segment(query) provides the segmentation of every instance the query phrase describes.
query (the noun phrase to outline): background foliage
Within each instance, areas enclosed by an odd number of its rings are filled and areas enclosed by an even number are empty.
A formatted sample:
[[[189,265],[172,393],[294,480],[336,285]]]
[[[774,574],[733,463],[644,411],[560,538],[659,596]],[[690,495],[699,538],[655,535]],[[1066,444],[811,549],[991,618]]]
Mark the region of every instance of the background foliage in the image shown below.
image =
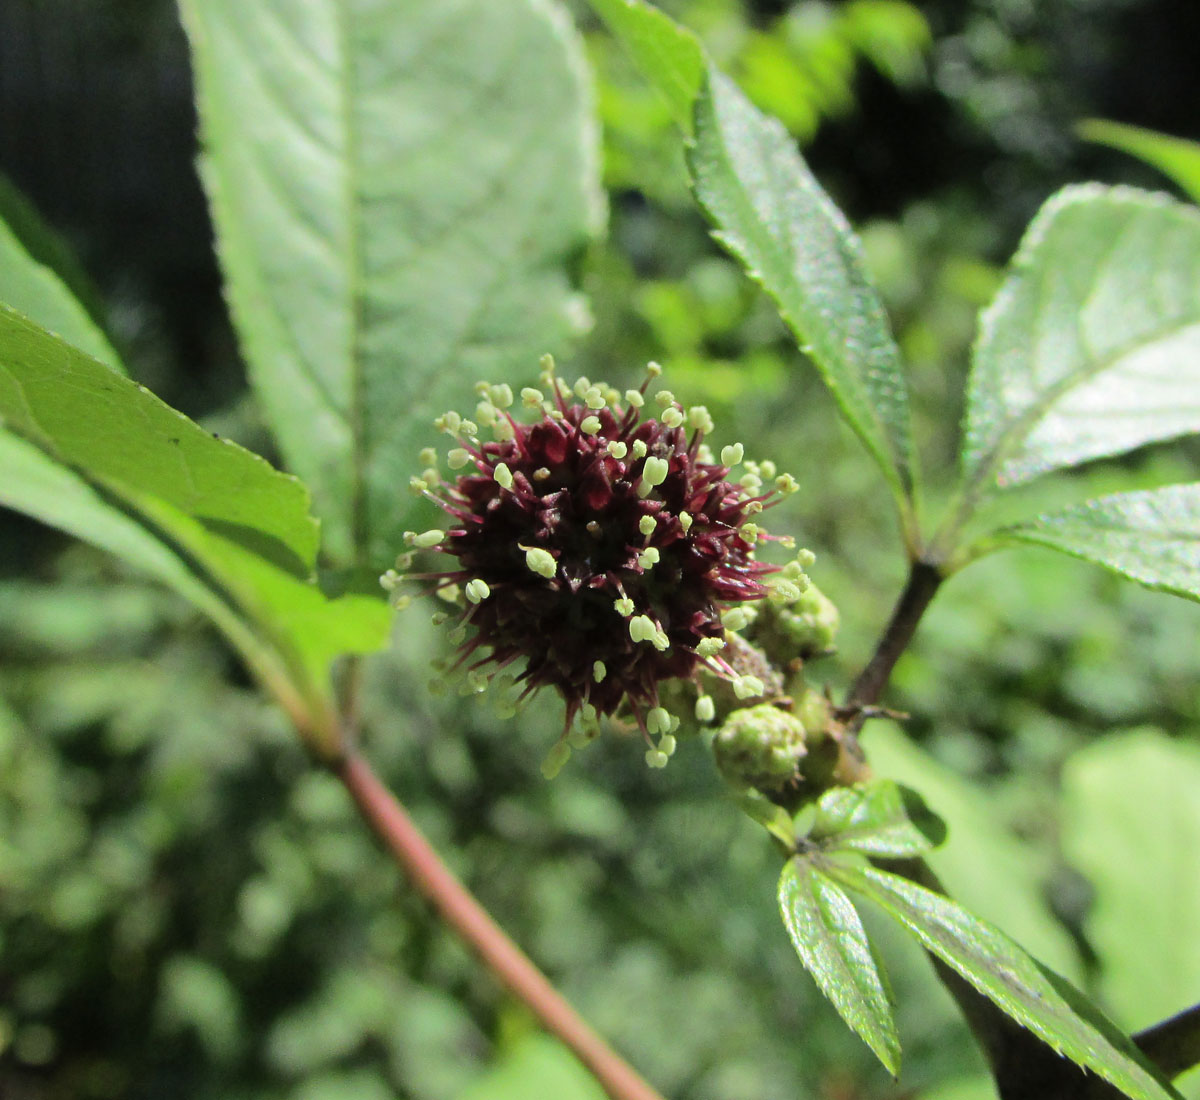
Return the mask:
[[[17,1097],[445,1098],[593,1094],[405,891],[331,780],[312,772],[280,715],[261,701],[224,645],[182,603],[106,558],[5,512],[0,548],[0,1093]],[[673,1097],[892,1097],[901,1093],[830,1011],[797,963],[771,905],[778,865],[739,811],[713,812],[722,787],[698,749],[651,774],[631,747],[602,741],[551,785],[537,771],[554,726],[553,707],[520,725],[428,692],[422,656],[436,643],[418,611],[406,618],[407,647],[370,665],[366,747],[443,853],[592,1021]],[[946,587],[897,673],[893,702],[911,712],[908,741],[884,724],[867,735],[878,770],[917,786],[952,825],[937,868],[957,896],[1096,994],[1122,1025],[1138,1028],[1195,1000],[1200,960],[1180,946],[1200,918],[1193,880],[1164,854],[1197,834],[1196,609],[1036,549],[982,561]],[[1196,73],[1183,49],[1197,16],[1177,5],[1098,0],[800,4],[692,0],[662,5],[702,35],[717,59],[803,140],[814,170],[859,227],[912,373],[919,443],[945,467],[955,446],[965,347],[1026,220],[1058,184],[1087,177],[1160,185],[1144,168],[1072,137],[1077,119],[1098,114],[1195,138]],[[193,163],[195,124],[184,43],[173,6],[153,0],[17,0],[0,8],[0,165],[82,259],[75,281],[137,379],[208,427],[270,453],[228,330]],[[843,609],[841,679],[862,661],[900,582],[897,537],[886,492],[766,302],[716,249],[687,203],[667,112],[614,44],[581,10],[603,124],[611,235],[580,260],[596,326],[575,360],[584,373],[624,382],[651,356],[667,364],[673,389],[711,407],[721,430],[788,464],[804,488],[787,506],[796,534],[820,556],[813,575]],[[925,1097],[988,1096],[975,1056],[927,966],[882,926],[905,1045],[905,1088]],[[1195,454],[1174,445],[1083,475],[1095,490],[1195,478]],[[1129,936],[1148,910],[1165,914],[1160,935]]]

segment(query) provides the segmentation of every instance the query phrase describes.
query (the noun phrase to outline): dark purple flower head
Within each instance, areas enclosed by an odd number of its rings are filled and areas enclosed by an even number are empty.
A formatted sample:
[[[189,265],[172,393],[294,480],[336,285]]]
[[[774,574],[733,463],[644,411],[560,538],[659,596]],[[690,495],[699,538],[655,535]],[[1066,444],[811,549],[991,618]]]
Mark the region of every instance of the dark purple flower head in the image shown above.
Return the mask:
[[[577,719],[575,739],[595,734],[597,716],[629,711],[651,745],[648,761],[661,766],[675,746],[671,732],[678,723],[659,704],[659,683],[675,679],[697,681],[701,668],[731,680],[740,697],[762,694],[756,678],[739,676],[722,657],[727,629],[737,629],[753,616],[743,605],[775,593],[794,600],[805,583],[800,560],[783,569],[755,560],[756,545],[769,537],[756,522],[759,512],[796,486],[790,476],[776,477],[772,464],[745,463],[746,475],[732,482],[730,468],[742,463],[742,446],[726,446],[716,462],[702,439],[713,423],[703,406],[684,410],[667,390],[656,394],[657,418],[644,418],[647,386],[624,394],[581,378],[572,391],[555,376],[548,358],[542,380],[550,395],[528,387],[521,396],[533,422],[515,420],[509,386],[479,386],[478,424],[448,413],[437,425],[462,441],[447,457],[456,479],[448,481],[430,468],[413,485],[449,514],[449,530],[407,535],[410,546],[445,552],[455,563],[442,573],[416,575],[461,600],[462,640],[459,665],[479,691],[501,670],[513,667],[522,698],[541,687],[555,688],[566,702],[566,731],[550,762],[556,768],[568,755],[566,738]],[[493,430],[494,442],[479,441],[480,424]],[[389,572],[384,585],[393,588],[400,578]],[[774,479],[764,493],[763,477]]]

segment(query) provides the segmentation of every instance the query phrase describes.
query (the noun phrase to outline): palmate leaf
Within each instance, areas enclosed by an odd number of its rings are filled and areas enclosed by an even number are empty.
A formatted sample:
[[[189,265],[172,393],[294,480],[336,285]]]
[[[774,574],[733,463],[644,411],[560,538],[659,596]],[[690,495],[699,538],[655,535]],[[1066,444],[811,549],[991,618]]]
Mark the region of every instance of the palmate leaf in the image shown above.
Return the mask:
[[[1044,514],[1029,522],[1001,530],[995,537],[1000,542],[1021,542],[1046,546],[1097,564],[1153,589],[1200,600],[1200,484],[1188,484],[1105,496],[1057,512]]]
[[[995,489],[1021,484],[1040,474],[1200,430],[1200,211],[1164,197],[1130,189],[1085,185],[1066,188],[1047,203],[1031,225],[995,301],[983,314],[968,390],[962,468],[969,501]]]
[[[557,349],[586,323],[586,314],[565,270],[601,225],[602,209],[584,69],[572,29],[552,0],[408,0],[401,4],[362,0],[184,0],[182,8],[193,51],[204,146],[201,171],[210,197],[230,303],[254,384],[289,465],[311,486],[331,562],[382,568],[396,555],[412,504],[406,488],[421,446],[433,441],[432,417],[469,401],[474,380],[514,381],[534,373],[540,353]]]
[[[1128,1040],[1092,1006],[1061,979],[1044,970],[1011,939],[952,900],[898,875],[862,863],[830,858],[826,863],[827,873],[850,891],[870,899],[914,935],[929,952],[941,959],[1002,1010],[1059,1053],[1100,1076],[1134,1100],[1179,1100],[1178,1094],[1152,1070]]]
[[[592,0],[592,5],[624,43],[649,80],[661,91],[690,141],[686,150],[695,198],[713,224],[713,236],[742,263],[749,275],[769,294],[834,396],[839,410],[879,464],[906,520],[911,522],[916,474],[906,380],[881,300],[867,277],[860,244],[844,217],[812,175],[784,126],[761,113],[731,81],[709,64],[696,38],[643,0]]]
[[[888,780],[878,779],[864,783],[830,789],[802,816],[809,821],[807,833],[798,839],[799,852],[786,863],[779,880],[778,898],[785,927],[801,961],[848,1025],[866,1042],[893,1076],[899,1075],[900,1047],[885,979],[853,902],[828,875],[827,864],[841,852],[900,858],[921,856],[942,840],[945,828],[915,793]],[[788,839],[768,822],[768,828],[787,844]]]
[[[899,1073],[901,1052],[888,993],[857,911],[845,891],[823,874],[814,860],[797,856],[786,863],[779,880],[778,898],[784,925],[801,961],[847,1024],[862,1038],[894,1077]]]

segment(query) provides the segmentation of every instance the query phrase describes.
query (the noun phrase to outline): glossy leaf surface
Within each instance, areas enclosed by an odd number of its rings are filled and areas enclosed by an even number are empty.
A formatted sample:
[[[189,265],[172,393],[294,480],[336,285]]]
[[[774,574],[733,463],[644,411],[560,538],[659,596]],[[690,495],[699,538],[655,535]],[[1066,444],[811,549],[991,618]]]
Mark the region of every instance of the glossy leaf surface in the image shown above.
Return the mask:
[[[1200,212],[1162,196],[1129,189],[1085,185],[1066,188],[1046,204],[1031,225],[995,301],[983,314],[968,391],[962,464],[964,477],[973,495],[1019,484],[1046,472],[1200,430]]]
[[[1200,484],[1185,484],[1157,489],[1114,494],[1041,516],[1028,523],[1000,531],[1000,539],[1040,544],[1100,565],[1148,587],[1200,600]]]
[[[1013,941],[993,926],[969,913],[953,900],[899,876],[870,866],[844,864],[830,862],[830,873],[847,888],[870,899],[911,932],[926,949],[946,963],[996,1005],[1062,1055],[1097,1074],[1136,1100],[1163,1100],[1178,1095],[1146,1066],[1128,1041],[1075,991],[1067,992],[1066,983],[1045,971]]]
[[[779,879],[778,898],[786,930],[803,964],[848,1025],[863,1039],[893,1076],[899,1074],[900,1048],[888,995],[860,918],[853,904],[842,888],[822,874],[816,864],[800,856],[787,862]]]
[[[945,826],[924,804],[917,794],[888,780],[874,780],[851,787],[834,787],[820,798],[810,839],[826,851],[845,849],[873,855],[897,858],[914,857],[928,852],[945,838]]]

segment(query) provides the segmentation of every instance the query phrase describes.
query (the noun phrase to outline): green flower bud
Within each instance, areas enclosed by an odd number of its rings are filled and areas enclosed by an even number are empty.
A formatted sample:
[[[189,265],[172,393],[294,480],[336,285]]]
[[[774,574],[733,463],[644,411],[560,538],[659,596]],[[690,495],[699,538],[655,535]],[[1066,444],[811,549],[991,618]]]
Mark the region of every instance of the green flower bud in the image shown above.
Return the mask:
[[[749,632],[752,639],[778,667],[785,667],[798,657],[806,661],[828,653],[835,649],[835,641],[840,622],[838,608],[814,585],[810,583],[794,602],[781,604],[774,601],[764,601],[759,605],[761,613]]]
[[[727,780],[735,786],[763,791],[778,791],[801,780],[800,762],[807,753],[805,728],[796,715],[770,704],[760,704],[755,706],[736,710],[730,714],[713,741],[713,751],[717,765]]]

